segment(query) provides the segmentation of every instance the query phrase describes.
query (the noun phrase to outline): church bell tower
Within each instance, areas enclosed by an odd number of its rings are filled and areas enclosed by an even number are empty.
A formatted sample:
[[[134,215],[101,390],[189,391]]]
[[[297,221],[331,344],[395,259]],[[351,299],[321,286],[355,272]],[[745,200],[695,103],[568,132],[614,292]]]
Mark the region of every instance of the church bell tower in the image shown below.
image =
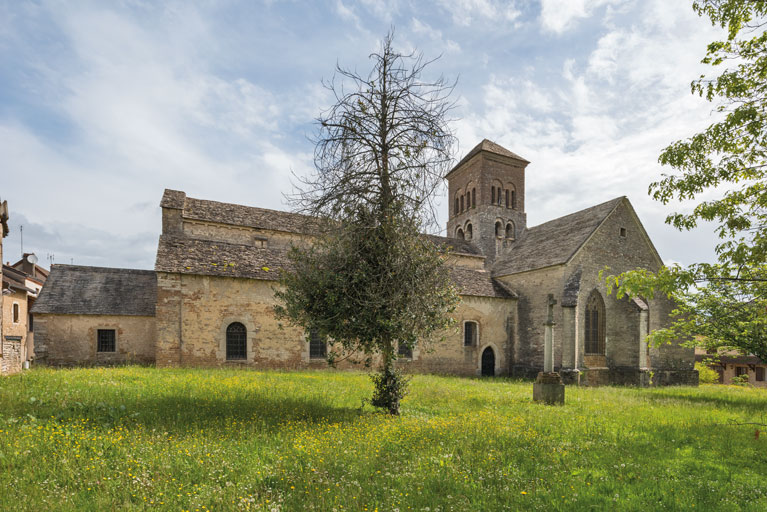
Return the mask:
[[[447,237],[467,239],[479,247],[486,259],[487,263],[491,263],[525,234],[526,227],[525,200],[525,168],[530,162],[486,138],[468,153],[447,175],[449,195],[449,219],[447,225]]]

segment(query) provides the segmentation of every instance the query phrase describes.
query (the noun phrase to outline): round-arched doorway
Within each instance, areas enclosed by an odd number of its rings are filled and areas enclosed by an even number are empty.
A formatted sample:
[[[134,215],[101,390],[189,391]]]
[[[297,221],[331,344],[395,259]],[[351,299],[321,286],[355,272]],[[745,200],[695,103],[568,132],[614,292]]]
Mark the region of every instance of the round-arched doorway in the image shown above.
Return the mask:
[[[495,355],[493,349],[490,347],[486,347],[482,353],[481,360],[481,376],[495,376]]]

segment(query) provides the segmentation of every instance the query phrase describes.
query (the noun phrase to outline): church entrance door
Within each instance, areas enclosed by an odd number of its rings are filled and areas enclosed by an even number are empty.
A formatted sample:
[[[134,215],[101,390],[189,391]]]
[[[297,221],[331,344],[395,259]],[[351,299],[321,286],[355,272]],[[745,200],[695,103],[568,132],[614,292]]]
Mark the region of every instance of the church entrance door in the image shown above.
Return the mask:
[[[495,355],[493,350],[491,347],[487,347],[483,352],[481,358],[481,376],[495,376]]]

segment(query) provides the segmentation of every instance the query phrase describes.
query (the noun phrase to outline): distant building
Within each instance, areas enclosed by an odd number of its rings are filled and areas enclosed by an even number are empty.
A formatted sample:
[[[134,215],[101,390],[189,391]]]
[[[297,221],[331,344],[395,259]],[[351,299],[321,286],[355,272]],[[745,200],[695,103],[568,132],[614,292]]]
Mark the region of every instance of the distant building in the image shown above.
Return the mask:
[[[718,374],[718,382],[721,384],[732,384],[734,376],[745,380],[745,382],[754,386],[767,388],[767,364],[754,355],[742,355],[736,351],[732,351],[716,354],[707,353],[704,349],[696,349],[696,361],[707,365]]]
[[[649,331],[668,325],[672,304],[666,299],[618,298],[608,294],[598,272],[608,265],[614,273],[640,268],[658,269],[663,263],[627,198],[620,197],[534,227],[526,226],[525,159],[486,139],[466,155],[446,176],[449,187],[449,217],[446,237],[428,237],[447,252],[447,262],[462,300],[454,314],[459,328],[431,350],[402,351],[398,363],[410,371],[473,375],[533,376],[543,368],[544,327],[549,293],[555,296],[554,363],[567,382],[640,385],[655,384],[697,384],[693,350],[675,344],[649,349],[645,340]],[[289,264],[286,255],[291,245],[312,242],[312,219],[298,214],[192,198],[180,191],[166,190],[161,201],[162,228],[154,271],[55,265],[34,308],[37,354],[51,364],[107,363],[123,361],[152,362],[159,366],[247,366],[257,368],[322,368],[327,348],[325,341],[295,326],[282,324],[274,317],[274,293],[280,270]]]
[[[11,265],[3,265],[4,281],[3,288],[8,291],[4,312],[6,319],[7,334],[15,338],[21,335],[20,358],[22,363],[31,361],[34,357],[34,320],[30,311],[48,276],[49,271],[37,265],[37,256],[33,253],[24,253],[22,259]]]

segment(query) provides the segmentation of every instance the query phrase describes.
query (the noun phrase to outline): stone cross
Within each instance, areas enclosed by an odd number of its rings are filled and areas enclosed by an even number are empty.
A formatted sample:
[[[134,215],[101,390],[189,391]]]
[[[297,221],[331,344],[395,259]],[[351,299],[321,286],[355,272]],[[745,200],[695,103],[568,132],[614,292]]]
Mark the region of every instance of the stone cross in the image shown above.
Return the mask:
[[[554,311],[554,306],[557,302],[554,298],[553,294],[548,294],[548,300],[547,305],[548,309],[547,314],[547,320],[544,324],[545,328],[544,347],[544,372],[549,373],[553,372],[554,365],[553,348],[553,327],[555,323],[553,319]]]

